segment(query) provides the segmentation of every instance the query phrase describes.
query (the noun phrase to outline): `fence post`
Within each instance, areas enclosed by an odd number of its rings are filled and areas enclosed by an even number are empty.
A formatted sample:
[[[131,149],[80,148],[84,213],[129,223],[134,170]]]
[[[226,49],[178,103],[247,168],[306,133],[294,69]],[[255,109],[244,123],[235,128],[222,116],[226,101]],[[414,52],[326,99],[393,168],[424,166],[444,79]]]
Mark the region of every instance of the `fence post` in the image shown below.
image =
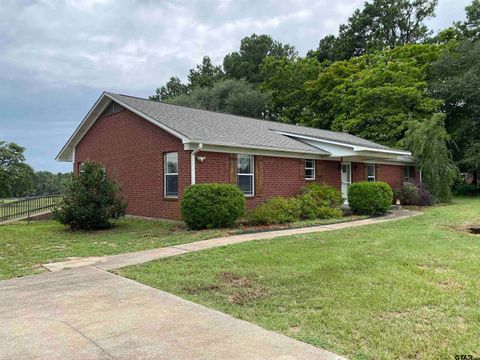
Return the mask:
[[[27,222],[30,223],[30,201],[27,201]]]

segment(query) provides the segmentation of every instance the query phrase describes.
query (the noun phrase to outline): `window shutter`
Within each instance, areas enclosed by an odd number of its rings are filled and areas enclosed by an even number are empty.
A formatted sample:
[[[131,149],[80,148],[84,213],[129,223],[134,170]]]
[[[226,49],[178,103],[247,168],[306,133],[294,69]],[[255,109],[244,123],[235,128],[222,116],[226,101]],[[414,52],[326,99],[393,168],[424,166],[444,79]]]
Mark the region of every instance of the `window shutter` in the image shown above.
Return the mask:
[[[254,172],[255,178],[255,195],[258,196],[262,195],[263,191],[264,180],[263,173],[263,164],[264,160],[262,156],[255,156],[255,174]]]
[[[237,158],[236,154],[230,154],[230,172],[229,170],[230,176],[230,183],[235,184],[237,183]]]
[[[299,178],[300,180],[304,180],[305,178],[305,160],[303,159],[299,159]]]

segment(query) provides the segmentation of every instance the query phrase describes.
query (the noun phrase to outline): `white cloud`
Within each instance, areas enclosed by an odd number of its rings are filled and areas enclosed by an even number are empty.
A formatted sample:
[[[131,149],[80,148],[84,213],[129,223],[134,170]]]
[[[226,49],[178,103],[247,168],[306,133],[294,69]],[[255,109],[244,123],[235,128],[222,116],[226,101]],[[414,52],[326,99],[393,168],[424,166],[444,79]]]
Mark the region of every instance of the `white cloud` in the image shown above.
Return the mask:
[[[184,77],[188,69],[198,63],[205,54],[210,56],[220,64],[225,54],[238,48],[240,39],[253,33],[269,33],[276,39],[296,45],[301,53],[316,46],[320,37],[335,30],[344,13],[350,13],[360,2],[345,1],[343,5],[330,6],[324,1],[314,2],[303,0],[287,2],[230,1],[226,0],[210,1],[161,2],[149,1],[78,0],[60,1],[34,1],[26,5],[22,2],[9,2],[4,6],[0,15],[0,33],[6,34],[0,41],[1,58],[0,64],[17,72],[17,77],[28,76],[51,86],[81,85],[96,88],[120,89],[127,88],[133,91],[153,89],[174,74]]]
[[[188,70],[201,60],[204,55],[210,55],[216,63],[221,63],[225,54],[238,48],[240,39],[255,32],[271,34],[277,40],[295,45],[301,54],[317,46],[319,39],[329,33],[336,33],[339,23],[345,22],[354,9],[362,5],[363,0],[330,2],[326,0],[262,1],[201,0],[160,2],[147,0],[66,0],[40,0],[27,3],[23,1],[3,2],[0,18],[0,66],[14,71],[4,76],[34,79],[50,86],[85,86],[98,89],[127,89],[134,91],[153,89],[174,74],[184,78]]]

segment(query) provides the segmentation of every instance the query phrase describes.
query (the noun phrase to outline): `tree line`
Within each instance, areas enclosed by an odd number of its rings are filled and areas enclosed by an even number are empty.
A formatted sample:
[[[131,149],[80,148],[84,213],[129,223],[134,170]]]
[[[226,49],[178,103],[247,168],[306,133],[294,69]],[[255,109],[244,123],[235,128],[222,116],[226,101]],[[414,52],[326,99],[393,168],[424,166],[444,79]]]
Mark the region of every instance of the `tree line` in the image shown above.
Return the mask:
[[[47,171],[34,171],[31,166],[25,163],[24,148],[14,143],[8,143],[4,141],[0,141],[0,198],[8,198],[30,196],[35,196],[58,193],[62,191],[65,184],[71,177],[71,173],[60,173],[54,174]]]
[[[436,0],[372,0],[354,12],[345,24],[340,25],[338,35],[329,35],[320,40],[317,48],[309,51],[304,57],[299,56],[293,45],[280,43],[268,35],[251,35],[241,40],[239,50],[225,55],[222,65],[215,65],[207,55],[200,64],[189,71],[186,84],[174,75],[149,98],[153,100],[194,107],[349,133],[389,146],[412,151],[424,173],[424,178],[437,199],[449,201],[451,185],[457,180],[459,170],[472,173],[476,182],[480,165],[480,11],[480,0],[474,0],[466,9],[466,20],[457,22],[435,34],[426,26],[426,20],[435,16]]]

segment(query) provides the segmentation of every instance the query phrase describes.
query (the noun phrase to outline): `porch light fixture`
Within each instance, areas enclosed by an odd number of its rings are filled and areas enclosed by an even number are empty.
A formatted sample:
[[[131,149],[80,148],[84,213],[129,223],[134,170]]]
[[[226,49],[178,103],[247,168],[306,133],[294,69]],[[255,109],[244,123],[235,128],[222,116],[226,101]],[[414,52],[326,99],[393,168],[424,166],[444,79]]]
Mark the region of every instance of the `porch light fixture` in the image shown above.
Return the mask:
[[[204,156],[198,156],[197,159],[200,163],[203,163],[205,161],[206,157]]]

